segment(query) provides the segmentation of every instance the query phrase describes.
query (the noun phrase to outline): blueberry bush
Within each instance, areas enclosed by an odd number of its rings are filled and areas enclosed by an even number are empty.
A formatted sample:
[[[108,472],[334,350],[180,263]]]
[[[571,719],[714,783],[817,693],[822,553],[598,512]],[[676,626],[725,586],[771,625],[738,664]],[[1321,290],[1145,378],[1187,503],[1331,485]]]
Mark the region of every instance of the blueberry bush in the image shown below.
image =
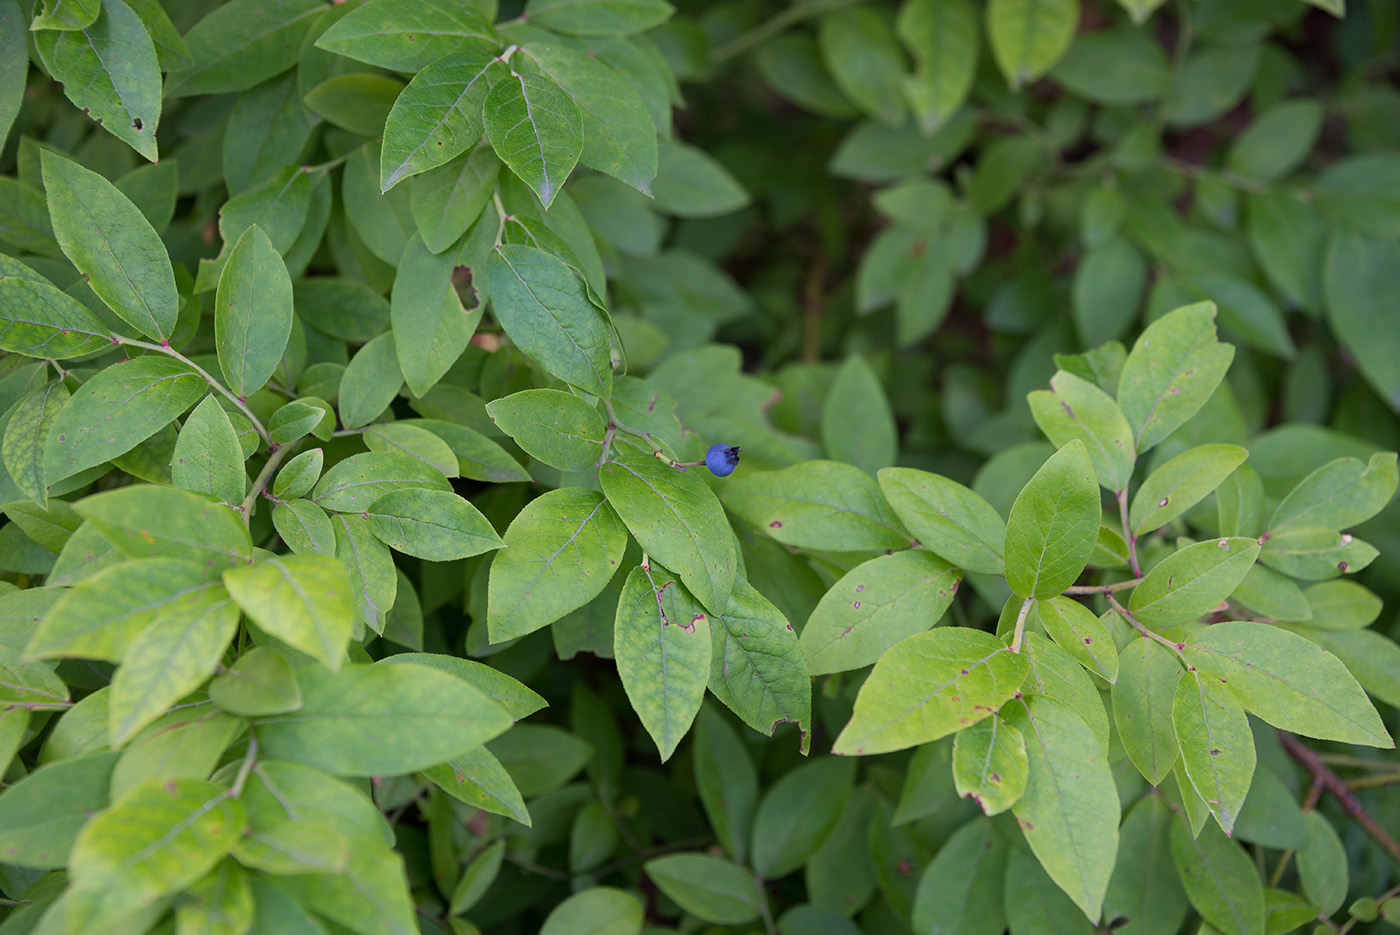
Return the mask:
[[[438,935],[751,935],[1264,935],[1380,932],[1400,925],[1400,717],[1400,509],[1391,505],[1400,479],[1400,8],[1387,0],[35,0],[0,3],[0,935]]]

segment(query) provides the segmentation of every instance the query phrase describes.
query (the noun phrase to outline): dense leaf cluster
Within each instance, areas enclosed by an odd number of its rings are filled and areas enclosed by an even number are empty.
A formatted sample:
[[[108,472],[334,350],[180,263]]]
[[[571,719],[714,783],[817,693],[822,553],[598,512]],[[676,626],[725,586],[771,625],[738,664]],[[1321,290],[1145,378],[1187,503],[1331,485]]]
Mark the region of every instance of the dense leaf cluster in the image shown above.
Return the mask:
[[[1400,922],[1395,743],[1400,654],[1383,602],[1398,597],[1400,446],[1400,96],[1394,89],[1400,15],[1383,0],[1180,0],[820,0],[668,3],[664,0],[0,0],[0,849],[1,935],[483,932],[1056,935],[1360,931]]]

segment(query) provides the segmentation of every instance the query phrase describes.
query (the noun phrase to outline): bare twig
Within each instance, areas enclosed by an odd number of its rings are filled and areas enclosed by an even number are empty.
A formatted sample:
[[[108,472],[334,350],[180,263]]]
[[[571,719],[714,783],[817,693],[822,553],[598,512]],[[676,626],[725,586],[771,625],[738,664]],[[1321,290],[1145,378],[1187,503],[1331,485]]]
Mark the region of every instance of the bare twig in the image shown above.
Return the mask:
[[[1278,734],[1281,744],[1291,757],[1311,773],[1315,781],[1336,799],[1348,816],[1357,822],[1396,863],[1400,865],[1400,845],[1366,810],[1355,794],[1340,777],[1318,758],[1317,754],[1289,733],[1279,729]]]

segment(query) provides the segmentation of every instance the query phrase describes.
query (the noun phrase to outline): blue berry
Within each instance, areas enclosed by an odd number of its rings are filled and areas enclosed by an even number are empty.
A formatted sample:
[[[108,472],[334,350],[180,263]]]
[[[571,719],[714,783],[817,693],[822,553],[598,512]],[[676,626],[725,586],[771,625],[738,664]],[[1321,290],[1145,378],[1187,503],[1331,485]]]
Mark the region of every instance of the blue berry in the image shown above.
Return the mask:
[[[721,477],[726,477],[730,475],[738,464],[740,448],[719,443],[715,443],[706,451],[705,464],[714,475]]]

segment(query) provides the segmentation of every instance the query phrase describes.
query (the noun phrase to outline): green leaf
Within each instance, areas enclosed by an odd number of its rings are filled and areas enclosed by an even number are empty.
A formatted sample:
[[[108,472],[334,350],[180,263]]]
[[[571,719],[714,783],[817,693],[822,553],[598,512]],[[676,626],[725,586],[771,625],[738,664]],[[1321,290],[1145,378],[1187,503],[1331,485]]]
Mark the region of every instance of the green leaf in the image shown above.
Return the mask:
[[[1047,696],[1041,695],[1009,702],[1004,718],[1025,737],[1030,768],[1026,791],[1012,808],[1030,848],[1051,878],[1092,921],[1099,919],[1118,848],[1119,802],[1106,756],[1084,719],[1070,707]]]
[[[1159,443],[1193,416],[1215,391],[1234,357],[1234,346],[1216,342],[1214,324],[1215,308],[1210,302],[1176,309],[1149,325],[1133,345],[1119,381],[1117,399],[1137,438],[1137,451],[1142,453]]]
[[[73,843],[92,815],[107,806],[110,776],[118,756],[114,753],[100,753],[48,763],[21,778],[0,795],[0,847],[4,851],[7,864],[42,870],[67,866]]]
[[[755,816],[750,865],[762,879],[775,879],[800,867],[808,861],[837,823],[852,792],[856,763],[834,757],[820,757],[788,771],[768,789],[760,802]]]
[[[904,57],[887,20],[869,9],[849,8],[825,14],[818,25],[818,38],[823,60],[836,84],[846,97],[869,115],[890,125],[899,125],[905,117],[902,95],[904,80]]]
[[[463,37],[453,47],[453,51],[423,67],[398,96],[385,124],[381,152],[380,187],[386,191],[404,179],[444,164],[475,145],[484,131],[482,108],[488,89],[486,70],[498,58],[495,44]]]
[[[641,935],[644,918],[642,905],[633,895],[618,889],[602,886],[596,886],[573,894],[554,907],[546,918],[539,935]]]
[[[581,488],[569,487],[547,492],[526,505],[512,521],[503,538],[506,547],[493,557],[490,571],[487,621],[492,642],[500,642],[535,631],[594,599],[604,588],[617,570],[627,543],[627,529],[600,493]]]
[[[312,656],[332,670],[340,669],[351,633],[354,617],[354,603],[344,569],[335,559],[321,555],[272,556],[256,564],[236,568],[225,573],[223,582],[242,610],[267,633]]]
[[[694,737],[694,767],[695,783],[703,807],[718,840],[736,860],[743,861],[747,852],[754,811],[758,798],[758,777],[750,755],[744,744],[713,706],[703,707],[697,719]]]
[[[1204,616],[1232,593],[1248,573],[1260,551],[1258,541],[1243,537],[1229,537],[1192,544],[1174,553],[1153,568],[1133,591],[1127,608],[1141,624],[1156,628],[1194,621]]]
[[[217,711],[206,711],[195,717],[173,710],[139,734],[117,763],[112,776],[112,795],[116,800],[150,780],[194,779],[199,780],[208,777],[235,736],[243,733],[246,725],[237,719]]]
[[[1183,652],[1188,663],[1221,681],[1227,689],[1247,710],[1276,727],[1313,737],[1386,748],[1394,745],[1366,694],[1336,657],[1304,638],[1266,624],[1244,621],[1231,621],[1208,627],[1185,644]]]
[[[653,189],[655,210],[679,217],[711,217],[729,214],[750,204],[750,195],[729,170],[711,156],[698,148],[674,141],[663,141],[658,148],[658,171]]]
[[[737,579],[723,615],[710,614],[710,630],[713,642],[709,691],[753,729],[771,737],[780,723],[793,723],[801,733],[800,748],[805,756],[810,743],[811,719],[811,680],[792,626],[778,609],[744,579]]]
[[[468,863],[452,893],[449,912],[453,916],[466,913],[470,909],[486,894],[497,877],[502,864],[506,845],[505,840],[499,840],[480,852]]]
[[[1073,315],[1077,330],[1085,344],[1094,345],[1121,336],[1136,320],[1149,273],[1147,260],[1126,238],[1115,236],[1091,247],[1076,270],[1072,285]]]
[[[976,11],[966,0],[914,0],[902,4],[895,25],[896,33],[914,58],[916,66],[912,75],[903,79],[904,95],[923,134],[932,134],[943,126],[961,107],[970,93],[976,69],[979,43]]]
[[[838,370],[822,410],[822,434],[823,446],[830,457],[856,466],[872,475],[893,464],[897,451],[897,434],[893,414],[878,377],[867,363],[859,356],[853,356]]]
[[[609,397],[612,385],[609,330],[598,309],[589,300],[584,282],[559,258],[532,247],[510,244],[495,247],[487,261],[494,313],[514,345],[556,377],[589,393]]]
[[[1192,905],[1207,922],[1226,935],[1262,935],[1265,931],[1265,906],[1263,888],[1253,862],[1242,847],[1228,838],[1214,826],[1207,827],[1195,839],[1183,822],[1173,820],[1170,834],[1172,856],[1183,885]]]
[[[1379,513],[1390,501],[1400,483],[1396,454],[1392,451],[1374,454],[1365,466],[1358,458],[1338,458],[1316,469],[1296,485],[1276,508],[1268,524],[1270,536],[1291,526],[1342,529],[1356,525]]]
[[[1172,935],[1180,929],[1190,907],[1176,875],[1162,868],[1170,862],[1170,829],[1178,820],[1162,795],[1146,795],[1129,809],[1120,829],[1119,858],[1105,896],[1104,915],[1109,918],[1124,916],[1151,922],[1142,929],[1146,935]]]
[[[619,460],[606,463],[598,473],[603,493],[643,550],[674,571],[705,608],[713,614],[724,607],[735,580],[736,562],[733,534],[723,510],[711,489],[694,472],[675,468],[634,450],[622,452]]]
[[[494,208],[483,213],[494,192],[501,162],[490,147],[479,147],[468,156],[461,156],[441,166],[427,171],[415,180],[410,193],[410,209],[419,232],[427,248],[436,255],[453,246],[474,223],[487,225],[476,229],[493,238],[497,227],[497,217]],[[469,237],[462,246],[472,243],[473,238]]]
[[[576,102],[554,82],[542,76],[512,74],[496,82],[484,101],[484,113],[486,133],[497,155],[537,195],[547,210],[582,153],[584,142],[583,120]]]
[[[723,500],[727,508],[776,540],[792,547],[829,551],[883,550],[906,547],[910,542],[872,477],[857,468],[839,462],[808,460],[780,471],[749,473],[725,484]]]
[[[500,706],[463,681],[441,671],[419,665],[346,665],[337,672],[311,666],[297,671],[304,702],[299,710],[262,719],[255,724],[259,742],[270,757],[304,763],[342,776],[394,775],[421,770],[459,755],[504,732],[512,721]]]
[[[1179,681],[1172,709],[1172,719],[1184,770],[1191,783],[1227,835],[1231,834],[1253,777],[1256,759],[1253,736],[1243,708],[1224,690],[1197,672],[1189,672]]]
[[[246,818],[242,802],[229,797],[227,788],[208,782],[186,779],[144,783],[115,802],[110,808],[91,819],[74,842],[69,868],[73,898],[81,897],[89,918],[100,915],[119,916],[171,893],[178,892],[203,876],[226,854],[243,832]],[[70,921],[77,907],[69,906]]]
[[[1361,629],[1369,625],[1377,619],[1383,606],[1381,599],[1363,586],[1351,581],[1335,580],[1309,586],[1304,593],[1313,614],[1306,624],[1310,629],[1339,630]]]
[[[81,386],[54,419],[45,446],[44,478],[49,485],[125,453],[162,429],[206,394],[207,382],[183,364],[165,356],[149,355],[118,363],[101,371]]]
[[[185,42],[165,11],[157,0],[135,0],[128,4],[137,14],[150,34],[156,49],[159,64],[162,71],[176,71],[187,67],[192,63]]]
[[[387,333],[377,337],[361,347],[349,363],[342,377],[338,399],[342,426],[348,429],[360,428],[382,415],[396,397],[403,384],[403,377],[399,368],[393,333]]]
[[[1030,393],[1027,398],[1033,417],[1049,440],[1059,448],[1076,439],[1084,443],[1100,485],[1113,492],[1125,491],[1131,477],[1136,457],[1131,429],[1114,399],[1091,383],[1061,369],[1051,378],[1051,391],[1040,390]]]
[[[207,576],[217,577],[225,568],[246,563],[252,554],[249,532],[232,509],[205,496],[179,488],[156,485],[134,485],[89,496],[75,504],[76,511],[94,525],[122,553],[132,557],[166,557],[193,560],[205,567]]]
[[[328,438],[335,424],[333,412],[328,404],[316,397],[305,397],[283,405],[273,413],[267,424],[270,442],[279,446],[292,443],[310,434]]]
[[[460,472],[457,458],[448,444],[436,434],[418,426],[397,422],[375,424],[367,427],[362,436],[367,446],[373,451],[398,451],[413,457],[438,470],[446,477],[457,477]]]
[[[1029,767],[1024,738],[1019,731],[994,714],[955,734],[953,753],[953,776],[957,794],[961,797],[971,797],[988,816],[996,815],[1013,806],[1026,791]]]
[[[0,702],[6,705],[53,704],[66,705],[70,700],[70,693],[67,687],[54,671],[54,664],[47,662],[25,662],[18,651],[0,645]]]
[[[136,207],[105,178],[45,149],[41,155],[44,184],[55,235],[65,254],[86,278],[93,292],[117,315],[143,335],[158,340],[168,338],[174,329],[178,308],[178,297],[168,254],[156,231]]]
[[[241,447],[231,421],[214,395],[208,395],[185,420],[178,437],[171,469],[172,483],[231,505],[241,504],[248,481]]]
[[[582,121],[583,141],[579,160],[583,165],[613,177],[649,196],[658,170],[658,153],[656,128],[645,104],[631,84],[605,63],[587,53],[562,45],[541,45],[530,43],[521,49],[540,69],[541,74],[555,83],[576,105]]]
[[[219,664],[238,627],[238,609],[226,596],[214,593],[219,599],[175,616],[165,616],[140,633],[131,641],[123,655],[123,662],[114,675],[109,703],[109,737],[113,748],[119,748],[164,714],[166,710],[204,683]]]
[[[41,507],[47,508],[48,498],[44,467],[44,449],[53,421],[69,399],[69,394],[62,382],[38,386],[20,399],[10,411],[8,423],[4,428],[2,450],[4,467],[15,487]]]
[[[123,562],[96,573],[65,592],[40,623],[24,652],[28,656],[42,658],[72,656],[119,661],[132,641],[148,627],[169,617],[197,613],[227,598],[220,584],[208,580],[203,568],[191,562],[166,558],[154,558]]]
[[[924,632],[937,624],[955,596],[962,575],[939,558],[921,551],[903,551],[866,561],[850,571],[827,592],[808,620],[799,640],[811,674],[818,675],[861,668],[873,664],[884,652],[908,636]]]
[[[928,549],[961,569],[999,575],[1005,567],[1001,556],[1005,535],[1005,523],[995,509],[976,493],[960,484],[939,475],[908,468],[885,468],[878,473],[880,487],[899,518],[924,548]]]
[[[172,75],[165,90],[168,96],[186,96],[248,90],[296,64],[303,39],[327,7],[319,0],[232,0],[213,9],[184,35],[193,65]]]
[[[371,504],[366,514],[375,535],[386,544],[400,552],[430,561],[449,561],[468,557],[502,547],[503,543],[486,518],[470,503],[454,492],[416,488],[403,488],[384,494]]]
[[[1244,176],[1266,182],[1278,181],[1296,169],[1312,150],[1322,125],[1323,107],[1317,100],[1295,99],[1278,103],[1257,115],[1244,132],[1234,139],[1226,159],[1227,168]]]
[[[837,739],[832,751],[844,755],[863,755],[891,751],[931,741],[960,730],[996,712],[1004,702],[1015,696],[1028,671],[1026,656],[1015,653],[989,633],[963,628],[940,628],[906,638],[883,655],[859,691],[851,719]]]
[[[1019,847],[1013,847],[1007,855],[1003,893],[1005,924],[1020,935],[1089,935],[1095,929],[1086,919],[1084,913],[1055,882],[1032,854]]]
[[[1110,105],[1137,105],[1159,101],[1169,89],[1170,68],[1166,52],[1147,30],[1127,28],[1109,28],[1080,34],[1061,61],[1054,67],[1051,77],[1074,93],[1094,103]]]
[[[448,655],[414,652],[397,654],[380,659],[380,664],[388,665],[410,663],[440,670],[466,682],[479,690],[487,697],[501,705],[513,719],[520,720],[548,706],[544,698],[514,678],[483,663]]]
[[[1119,736],[1130,759],[1150,784],[1159,785],[1171,770],[1179,753],[1173,718],[1173,707],[1183,672],[1181,665],[1171,652],[1156,641],[1143,636],[1133,638],[1120,652],[1119,677],[1112,690],[1112,708]]]
[[[1247,231],[1251,247],[1269,281],[1286,300],[1311,311],[1321,309],[1323,257],[1329,231],[1315,203],[1300,197],[1298,193],[1282,189],[1271,189],[1260,193],[1251,193],[1246,196]]]
[[[190,899],[176,908],[176,924],[194,931],[218,931],[221,925],[233,931],[250,929],[254,922],[255,912],[254,896],[249,875],[235,861],[226,859],[190,887],[187,893]]]
[[[627,696],[665,761],[672,755],[698,713],[710,675],[711,651],[710,623],[703,609],[666,569],[653,565],[633,569],[623,587],[614,628],[614,655]]]
[[[291,551],[296,554],[336,555],[335,532],[330,519],[325,510],[309,500],[297,498],[276,504],[273,509],[272,520],[279,535]]]
[[[100,12],[100,0],[49,0],[44,3],[41,11],[37,11],[30,26],[30,30],[79,30],[92,24]]]
[[[1316,811],[1310,811],[1304,817],[1307,829],[1307,844],[1297,852],[1297,865],[1303,891],[1312,905],[1319,908],[1320,914],[1329,916],[1335,914],[1346,900],[1349,888],[1347,853],[1336,831],[1326,817]]]
[[[433,419],[404,420],[404,423],[423,428],[446,442],[457,459],[457,467],[461,476],[469,479],[500,483],[526,481],[531,478],[510,455],[496,443],[477,432],[465,426]]]
[[[601,456],[606,424],[595,407],[569,393],[546,388],[522,391],[490,402],[485,406],[493,422],[534,458],[563,471],[584,471],[596,466]]]
[[[301,691],[290,663],[276,649],[266,646],[257,646],[250,649],[241,655],[228,670],[211,681],[208,690],[210,700],[229,713],[245,717],[258,717],[297,710],[302,704]]]
[[[675,10],[666,0],[591,0],[582,4],[577,0],[529,0],[526,5],[525,14],[531,22],[543,28],[571,35],[588,36],[625,36],[649,30],[667,21]]]
[[[453,797],[476,808],[515,819],[527,828],[531,826],[531,819],[520,792],[511,777],[495,756],[483,746],[423,771],[425,777]]]
[[[1085,606],[1072,598],[1057,597],[1036,602],[1032,611],[1048,636],[1075,661],[1111,684],[1116,682],[1119,669],[1118,653],[1108,627]]]
[[[292,285],[283,259],[261,228],[254,224],[244,231],[231,251],[220,275],[215,308],[215,338],[219,361],[228,388],[241,399],[261,389],[276,369],[283,356],[292,329],[293,303]]]
[[[1208,444],[1194,447],[1170,459],[1151,473],[1134,496],[1129,514],[1129,526],[1135,536],[1141,536],[1162,526],[1181,515],[1221,485],[1248,457],[1248,451],[1238,446],[1222,444]]]
[[[1260,554],[1260,562],[1286,575],[1306,580],[1325,580],[1349,572],[1354,573],[1367,567],[1379,553],[1373,546],[1348,534],[1340,534],[1331,529],[1300,528],[1285,531],[1266,538]]]
[[[658,888],[686,912],[708,922],[724,925],[741,925],[756,920],[759,914],[760,897],[755,879],[741,867],[720,858],[701,853],[679,853],[652,859],[643,864],[645,871]]]
[[[1265,504],[1265,496],[1262,481],[1257,471],[1244,463],[1225,479],[1216,491],[1218,519],[1221,535],[1257,537],[1262,530]]]
[[[444,56],[461,51],[464,39],[497,44],[497,37],[491,24],[469,5],[445,0],[373,0],[343,17],[315,41],[318,48],[386,69],[403,72],[418,72]]]
[[[1056,596],[1073,583],[1085,566],[1096,541],[1102,513],[1099,490],[1087,448],[1080,439],[1073,439],[1055,452],[1027,483],[1012,505],[1004,542],[1007,581],[1018,595],[1044,599]]]
[[[27,41],[23,29],[7,30],[0,40],[0,75],[0,147],[3,147],[23,102],[28,69]],[[5,0],[0,5],[0,16],[9,22],[21,23],[23,14],[16,0]]]
[[[382,634],[387,617],[396,599],[398,578],[390,549],[374,536],[368,519],[361,515],[338,513],[331,519],[335,540],[335,555],[349,572],[351,585],[360,619],[377,633]]]
[[[994,935],[1004,930],[1006,923],[1001,899],[1008,852],[1007,844],[994,832],[990,823],[983,819],[972,819],[953,833],[925,869],[919,880],[912,912],[913,927],[916,932],[956,932],[962,935]]]
[[[401,256],[392,294],[391,319],[399,368],[412,393],[421,397],[444,375],[465,349],[481,316],[482,307],[480,303],[470,312],[464,309],[454,281],[456,265],[462,257],[449,251],[436,256],[431,253],[421,237],[414,236]]]
[[[995,61],[1012,89],[1018,89],[1040,77],[1056,64],[1069,48],[1075,34],[1079,18],[1079,0],[992,0],[987,10],[987,27]]]
[[[315,486],[312,499],[329,512],[362,513],[379,497],[391,491],[404,488],[419,488],[450,490],[450,484],[439,470],[401,451],[371,451],[353,455],[330,468]]]
[[[0,279],[0,349],[34,357],[60,360],[84,355],[113,346],[112,338],[105,327],[85,306],[46,282],[30,281],[6,276]]]
[[[1291,621],[1308,620],[1311,616],[1311,609],[1302,591],[1292,579],[1257,563],[1250,570],[1242,582],[1229,598],[1258,615],[1278,621]]]
[[[42,32],[35,35],[35,43],[53,78],[61,83],[67,99],[107,130],[153,163],[157,161],[156,131],[161,111],[161,80],[155,45],[140,17],[121,0],[105,1],[97,18],[79,28],[54,33]]]

